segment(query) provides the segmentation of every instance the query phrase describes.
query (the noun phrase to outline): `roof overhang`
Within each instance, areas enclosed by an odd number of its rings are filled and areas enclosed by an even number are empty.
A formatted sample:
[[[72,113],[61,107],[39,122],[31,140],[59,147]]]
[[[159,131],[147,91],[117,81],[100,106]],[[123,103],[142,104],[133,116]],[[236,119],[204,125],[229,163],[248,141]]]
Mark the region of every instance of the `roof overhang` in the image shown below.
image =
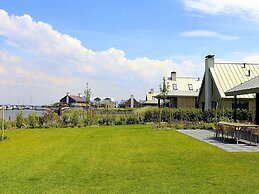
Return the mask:
[[[246,94],[259,93],[259,76],[256,77],[245,82],[239,85],[234,87],[227,91],[225,93],[226,96],[230,96],[241,95]]]
[[[239,90],[233,91],[229,90],[226,92],[225,93],[226,96],[230,96],[241,95],[248,94],[259,93],[259,88],[253,88],[249,89]]]
[[[179,97],[197,97],[199,93],[199,91],[187,91],[175,90],[171,90],[168,92],[169,93],[165,95],[166,98]],[[158,98],[163,98],[163,95],[160,93],[160,94],[154,97]]]

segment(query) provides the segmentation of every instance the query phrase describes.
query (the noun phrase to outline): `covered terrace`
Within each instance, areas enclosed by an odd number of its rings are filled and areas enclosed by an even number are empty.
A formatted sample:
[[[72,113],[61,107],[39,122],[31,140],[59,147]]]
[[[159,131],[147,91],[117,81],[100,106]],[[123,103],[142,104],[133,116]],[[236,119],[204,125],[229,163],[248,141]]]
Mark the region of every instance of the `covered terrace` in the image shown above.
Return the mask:
[[[226,96],[234,96],[234,122],[236,122],[237,118],[237,113],[236,109],[237,101],[237,95],[250,94],[254,94],[255,92],[256,98],[256,116],[255,121],[256,125],[259,125],[259,76],[256,77],[245,82],[231,89],[226,92],[225,91]]]

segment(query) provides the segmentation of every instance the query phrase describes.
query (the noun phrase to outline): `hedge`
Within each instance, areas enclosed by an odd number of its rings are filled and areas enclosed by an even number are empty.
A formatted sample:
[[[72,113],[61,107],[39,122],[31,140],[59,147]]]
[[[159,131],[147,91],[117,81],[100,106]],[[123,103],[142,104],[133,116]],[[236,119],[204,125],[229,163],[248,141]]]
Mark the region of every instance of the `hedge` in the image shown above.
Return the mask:
[[[67,110],[63,112],[61,116],[59,116],[55,113],[46,113],[40,116],[33,112],[26,118],[24,116],[22,111],[17,115],[15,121],[5,121],[5,128],[17,128],[15,129],[24,128],[38,128],[61,127],[80,127],[92,125],[123,125],[147,123],[158,123],[160,120],[160,110],[161,112],[161,122],[174,123],[178,123],[182,122],[189,123],[196,123],[200,122],[207,123],[212,123],[221,120],[227,120],[225,121],[233,120],[233,110],[229,109],[221,110],[216,111],[212,109],[203,112],[201,109],[190,109],[184,108],[172,109],[166,108],[160,109],[156,107],[146,107],[138,109],[96,109],[85,111],[87,110],[77,109]],[[237,119],[240,121],[244,121],[253,122],[255,118],[255,115],[253,111],[242,110],[238,109],[237,112]],[[190,128],[195,127],[190,125]]]

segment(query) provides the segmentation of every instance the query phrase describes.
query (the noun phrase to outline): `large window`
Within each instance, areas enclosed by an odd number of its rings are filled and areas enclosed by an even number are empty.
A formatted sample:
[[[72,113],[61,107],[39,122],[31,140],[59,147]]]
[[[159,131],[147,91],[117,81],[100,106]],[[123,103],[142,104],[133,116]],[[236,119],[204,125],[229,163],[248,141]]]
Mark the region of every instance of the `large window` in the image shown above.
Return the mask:
[[[177,108],[177,97],[174,97],[170,99],[171,108]]]
[[[243,109],[248,110],[249,108],[249,106],[248,102],[244,101],[237,101],[237,109]],[[234,101],[232,104],[232,109],[234,109]]]

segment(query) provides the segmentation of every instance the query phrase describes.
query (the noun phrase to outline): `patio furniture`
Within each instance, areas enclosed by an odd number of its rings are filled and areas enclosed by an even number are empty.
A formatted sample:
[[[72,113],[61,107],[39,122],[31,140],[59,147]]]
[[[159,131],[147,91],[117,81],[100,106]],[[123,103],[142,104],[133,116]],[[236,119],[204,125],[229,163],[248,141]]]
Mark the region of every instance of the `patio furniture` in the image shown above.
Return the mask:
[[[224,135],[228,136],[227,137],[227,139],[230,134],[233,140],[235,133],[235,128],[233,126],[229,125],[222,125],[222,139],[223,143],[225,139]]]
[[[218,138],[219,134],[222,133],[222,124],[218,122],[218,123],[215,124],[215,130],[214,137],[217,138]]]
[[[218,122],[224,126],[230,126],[234,129],[234,133],[233,135],[238,145],[239,138],[240,140],[240,133],[242,129],[249,128],[255,128],[259,127],[259,125],[251,124],[247,123],[243,123],[227,122]],[[226,128],[225,129],[226,133],[229,130],[231,130]],[[223,131],[222,135],[224,133]]]
[[[258,144],[259,129],[259,128],[248,128],[250,131],[250,145],[251,143],[253,135],[254,137],[254,143]]]

